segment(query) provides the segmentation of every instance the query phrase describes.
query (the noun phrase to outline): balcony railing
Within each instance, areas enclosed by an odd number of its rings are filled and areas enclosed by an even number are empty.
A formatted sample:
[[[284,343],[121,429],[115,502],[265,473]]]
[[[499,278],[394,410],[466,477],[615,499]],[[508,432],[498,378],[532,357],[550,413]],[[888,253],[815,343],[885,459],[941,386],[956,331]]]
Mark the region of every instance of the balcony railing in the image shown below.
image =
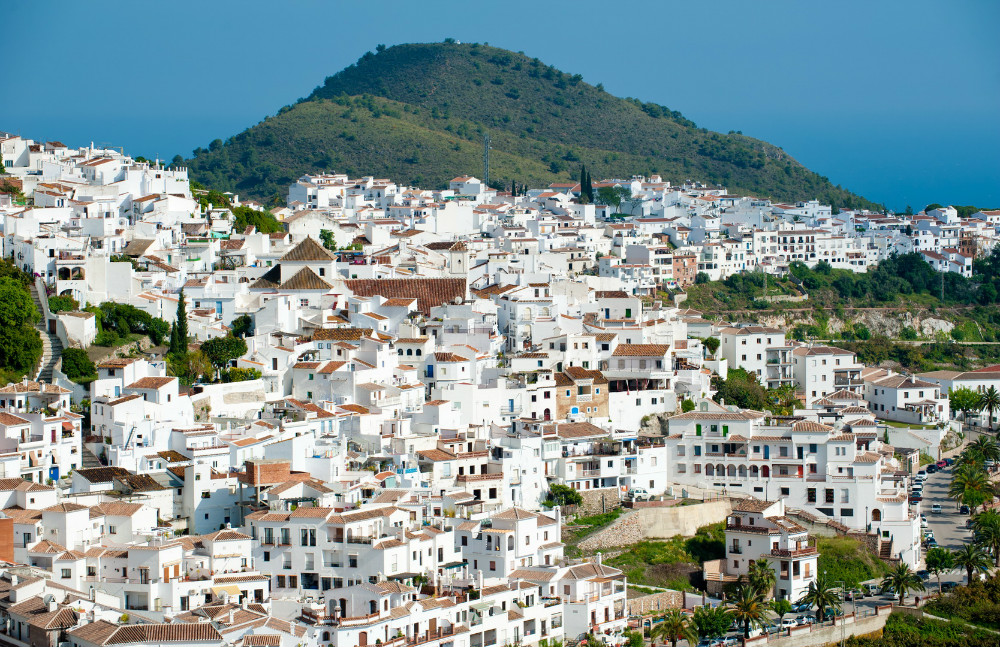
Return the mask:
[[[775,557],[792,558],[809,556],[818,554],[818,549],[814,546],[807,546],[807,547],[796,549],[772,549],[771,555]]]

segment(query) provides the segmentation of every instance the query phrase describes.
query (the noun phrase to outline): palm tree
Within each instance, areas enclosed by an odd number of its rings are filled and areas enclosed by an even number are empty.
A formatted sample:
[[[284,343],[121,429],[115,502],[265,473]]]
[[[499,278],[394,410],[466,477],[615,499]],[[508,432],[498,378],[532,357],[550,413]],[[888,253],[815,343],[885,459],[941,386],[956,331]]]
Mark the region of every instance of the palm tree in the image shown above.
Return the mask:
[[[983,460],[987,460],[1000,461],[1000,447],[994,439],[989,437],[980,435],[976,440],[969,444],[966,450],[973,452]]]
[[[771,597],[776,581],[776,574],[769,561],[763,558],[750,562],[748,572],[748,580],[750,585],[766,599]]]
[[[993,412],[1000,409],[1000,394],[994,386],[991,386],[986,392],[982,394],[979,404],[980,410],[985,410],[988,414],[988,425],[991,431],[993,428]]]
[[[995,487],[989,477],[981,467],[966,464],[953,473],[948,496],[959,502],[970,506],[974,511],[979,506],[992,500],[996,493]]]
[[[979,545],[973,544],[965,544],[960,548],[953,552],[953,556],[955,567],[966,570],[967,576],[967,585],[971,584],[974,573],[984,573],[988,571],[991,565],[989,558]]]
[[[1000,567],[1000,514],[995,510],[985,510],[976,516],[973,525],[978,542],[992,549],[995,557],[995,566]]]
[[[654,625],[650,632],[650,637],[654,642],[658,637],[670,642],[672,647],[676,647],[678,640],[682,639],[687,641],[689,646],[695,646],[698,642],[698,634],[691,619],[678,609],[673,609],[664,613],[661,617],[661,622]]]
[[[734,619],[744,627],[744,637],[749,638],[752,627],[764,626],[767,619],[766,613],[767,605],[764,600],[764,596],[755,588],[751,585],[741,585],[731,600],[731,612]]]
[[[939,595],[941,592],[941,574],[949,572],[955,569],[954,555],[945,548],[936,547],[928,550],[925,556],[926,565],[928,570],[936,576],[939,587]]]
[[[839,609],[841,602],[841,596],[829,585],[825,573],[817,575],[816,579],[810,583],[807,591],[799,601],[807,603],[817,608],[817,620],[821,623],[825,620],[826,610],[828,608]]]
[[[790,601],[784,598],[776,599],[771,602],[771,610],[778,616],[779,624],[782,622],[784,616],[792,611],[792,606]]]
[[[906,595],[909,591],[924,591],[925,587],[919,576],[912,572],[909,565],[901,562],[895,569],[885,576],[881,583],[882,589],[893,591],[899,598],[899,604],[903,606]]]

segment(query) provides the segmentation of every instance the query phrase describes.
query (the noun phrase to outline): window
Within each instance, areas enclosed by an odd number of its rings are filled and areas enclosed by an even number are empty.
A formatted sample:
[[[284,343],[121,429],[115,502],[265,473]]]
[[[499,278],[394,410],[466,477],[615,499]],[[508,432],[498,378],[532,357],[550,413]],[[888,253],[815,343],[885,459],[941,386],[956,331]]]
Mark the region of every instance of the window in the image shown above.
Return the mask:
[[[829,488],[825,490],[825,503],[834,503],[834,490]]]
[[[701,446],[696,444],[693,448],[694,452],[694,456],[701,456],[702,450]]]
[[[68,579],[72,577],[71,573],[71,569],[67,568],[63,568],[62,570],[61,568],[61,575],[62,579]]]
[[[788,496],[790,493],[790,488],[786,487],[782,487],[781,489],[780,487],[780,494],[784,496]]]
[[[701,437],[702,433],[702,425],[700,424],[696,424],[696,435]]]

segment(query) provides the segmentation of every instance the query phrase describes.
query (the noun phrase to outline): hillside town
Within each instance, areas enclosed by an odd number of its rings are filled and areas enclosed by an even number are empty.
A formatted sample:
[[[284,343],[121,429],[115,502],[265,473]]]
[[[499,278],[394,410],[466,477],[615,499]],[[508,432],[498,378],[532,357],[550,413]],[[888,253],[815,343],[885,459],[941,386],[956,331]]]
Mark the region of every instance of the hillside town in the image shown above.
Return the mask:
[[[651,613],[723,605],[762,562],[774,573],[765,596],[797,603],[821,581],[814,531],[861,539],[886,565],[926,569],[927,527],[920,489],[929,456],[940,470],[969,423],[990,428],[1000,409],[954,411],[948,394],[959,388],[982,394],[1000,389],[1000,367],[915,374],[864,364],[854,352],[824,342],[795,340],[786,329],[717,317],[684,306],[686,288],[748,272],[786,278],[793,263],[866,273],[895,255],[917,252],[937,271],[972,277],[973,263],[1000,242],[1000,210],[963,216],[947,205],[909,215],[833,209],[805,196],[796,204],[777,203],[688,180],[676,186],[658,176],[565,183],[508,192],[466,174],[435,190],[334,173],[299,177],[277,208],[193,185],[186,170],[92,146],[77,148],[1,133],[0,255],[28,277],[44,351],[34,371],[0,388],[0,642],[15,647],[91,647],[150,643],[210,647],[462,647],[570,645],[582,640],[622,646]],[[613,542],[587,554],[566,543],[583,515],[640,509],[649,527],[700,507],[725,527],[725,555],[704,563],[702,590],[633,592],[627,573],[609,563]],[[718,382],[739,369],[765,388],[795,395],[787,412],[746,409],[717,396]],[[109,344],[101,307],[121,305],[170,332],[161,339],[118,325],[119,342]],[[95,363],[85,380],[65,361],[74,348]],[[748,627],[745,637],[767,640],[766,627]],[[614,198],[603,205],[584,198],[593,190]],[[669,537],[643,526],[639,537]],[[211,363],[192,369],[194,355]]]

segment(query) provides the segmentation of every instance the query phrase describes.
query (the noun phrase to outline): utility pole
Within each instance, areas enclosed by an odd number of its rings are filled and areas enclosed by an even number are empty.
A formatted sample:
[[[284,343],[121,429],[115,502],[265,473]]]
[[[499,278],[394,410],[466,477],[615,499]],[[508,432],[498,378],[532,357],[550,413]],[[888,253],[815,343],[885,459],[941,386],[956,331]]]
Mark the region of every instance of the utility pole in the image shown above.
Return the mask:
[[[489,133],[484,134],[483,151],[484,184],[488,187],[490,174],[489,175],[491,141]]]

